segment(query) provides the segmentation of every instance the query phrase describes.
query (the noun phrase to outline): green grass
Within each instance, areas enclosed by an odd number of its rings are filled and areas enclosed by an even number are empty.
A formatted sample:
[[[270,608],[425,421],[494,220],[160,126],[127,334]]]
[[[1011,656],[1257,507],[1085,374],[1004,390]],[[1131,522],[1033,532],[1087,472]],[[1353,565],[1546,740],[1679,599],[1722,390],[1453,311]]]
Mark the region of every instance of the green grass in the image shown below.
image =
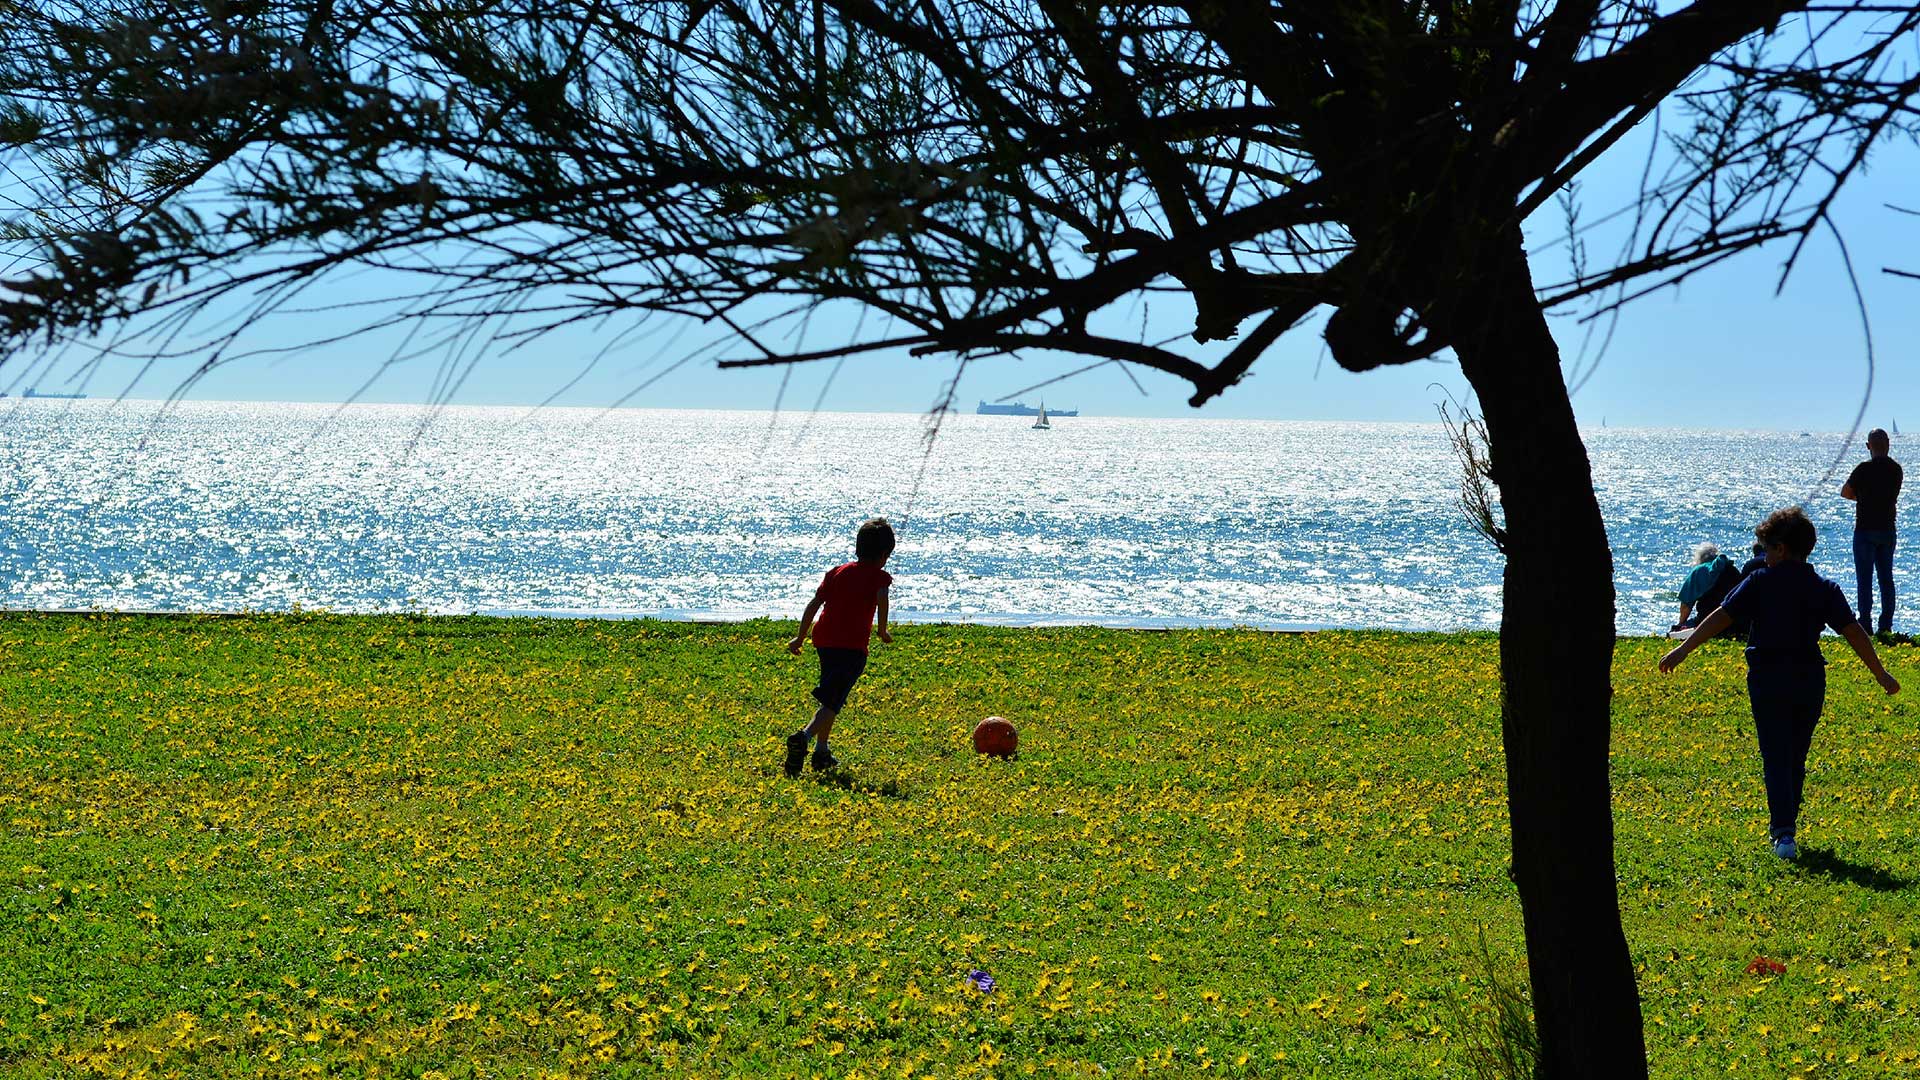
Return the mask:
[[[1517,901],[1509,881],[1494,639],[1487,635],[1019,630],[906,626],[874,659],[835,735],[843,776],[783,778],[778,738],[805,717],[812,665],[780,650],[790,626],[324,617],[0,617],[0,1075],[287,1075],[1018,1074],[1209,1068],[1281,1076],[1457,1076],[1485,988],[1482,929],[1496,974],[1523,977]],[[1737,650],[1711,645],[1670,678],[1653,672],[1662,641],[1629,640],[1618,649],[1614,767],[1620,894],[1658,1076],[1910,1075],[1920,1060],[1920,734],[1908,703],[1882,697],[1852,657],[1835,652],[1826,717],[1816,737],[1799,865],[1780,865],[1764,851],[1764,808]],[[972,755],[966,732],[987,713],[1015,720],[1023,752],[1009,763]],[[1888,666],[1920,691],[1914,650],[1895,647]],[[1786,963],[1777,978],[1744,971],[1761,954]],[[999,980],[991,998],[965,984],[972,967]]]

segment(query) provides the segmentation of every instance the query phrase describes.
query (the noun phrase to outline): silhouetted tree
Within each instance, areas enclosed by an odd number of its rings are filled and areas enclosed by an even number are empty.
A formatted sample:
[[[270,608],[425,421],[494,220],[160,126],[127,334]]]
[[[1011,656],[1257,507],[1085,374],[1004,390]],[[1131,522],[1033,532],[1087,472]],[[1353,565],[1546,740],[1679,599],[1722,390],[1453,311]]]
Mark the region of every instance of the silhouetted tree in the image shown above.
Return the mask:
[[[1274,343],[1318,311],[1332,358],[1356,372],[1452,352],[1479,398],[1506,562],[1501,656],[1514,877],[1524,913],[1543,1077],[1641,1077],[1646,1066],[1632,965],[1618,920],[1608,770],[1613,601],[1610,552],[1546,310],[1573,303],[1603,311],[1760,243],[1803,243],[1877,139],[1905,124],[1919,82],[1898,56],[1920,6],[1747,0],[1351,0],[1195,0],[680,0],[279,0],[5,3],[0,24],[12,251],[26,259],[0,300],[9,364],[41,362],[32,351],[110,332],[112,347],[222,362],[248,326],[337,269],[374,265],[419,283],[365,307],[364,327],[416,323],[453,356],[477,341],[508,345],[579,320],[679,314],[732,328],[746,364],[788,364],[887,349],[975,357],[1043,349],[1151,367],[1188,380],[1197,406],[1234,385]],[[1534,281],[1521,224],[1666,101],[1681,118],[1633,203],[1616,257],[1591,264],[1578,231],[1557,281]],[[794,334],[823,302],[875,313],[855,338],[808,347]],[[1148,341],[1128,303],[1151,295],[1187,305],[1190,341]]]

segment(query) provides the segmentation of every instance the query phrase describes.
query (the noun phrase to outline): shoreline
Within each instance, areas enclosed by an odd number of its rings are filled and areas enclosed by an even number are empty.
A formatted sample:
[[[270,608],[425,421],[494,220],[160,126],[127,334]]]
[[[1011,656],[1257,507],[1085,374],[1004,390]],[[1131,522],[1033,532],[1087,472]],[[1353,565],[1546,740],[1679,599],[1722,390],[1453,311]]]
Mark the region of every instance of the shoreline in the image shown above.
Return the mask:
[[[793,617],[773,614],[682,609],[622,612],[577,610],[489,609],[461,612],[414,610],[363,612],[311,608],[289,609],[186,610],[111,608],[0,608],[0,619],[27,617],[111,617],[171,619],[222,619],[299,617],[528,620],[629,622],[647,620],[703,626],[728,626],[758,621],[794,623]],[[1445,636],[1500,633],[1497,627],[1401,627],[1322,623],[1201,621],[1167,619],[1103,619],[952,612],[895,613],[890,620],[895,625],[1001,629],[1084,629],[1157,633],[1236,630],[1283,635],[1307,635],[1324,632],[1426,634]],[[1616,639],[1665,638],[1665,632],[1627,633],[1616,631]]]
[[[793,622],[793,617],[774,614],[683,609],[644,611],[605,611],[565,609],[482,609],[462,612],[418,610],[343,611],[315,608],[283,609],[196,610],[113,608],[28,608],[0,607],[0,618],[37,616],[159,618],[208,618],[223,619],[257,617],[423,618],[626,622],[647,620],[709,626],[726,626],[758,621]],[[1403,628],[1281,622],[1244,623],[1224,620],[1206,623],[1172,619],[1095,619],[1055,616],[945,612],[915,612],[890,615],[893,625],[949,626],[1026,629],[1095,629],[1167,632],[1182,630],[1249,630],[1267,633],[1303,634],[1325,631],[1374,631],[1404,633],[1454,633],[1493,632],[1481,629]]]
[[[416,610],[361,612],[308,608],[297,609],[185,610],[85,608],[0,608],[0,619],[31,617],[103,617],[169,619],[222,619],[310,617],[339,618],[467,619],[633,622],[652,621],[700,626],[728,626],[754,622],[795,622],[792,618],[773,614],[676,609],[624,612],[577,610],[494,609],[458,612]],[[1403,627],[1277,622],[1199,622],[1171,619],[1078,619],[1070,617],[1003,615],[945,612],[921,612],[892,615],[893,625],[996,629],[1069,630],[1077,629],[1161,633],[1188,631],[1243,631],[1279,635],[1308,635],[1325,632],[1454,635],[1480,634],[1499,635],[1498,627]],[[1616,627],[1615,640],[1680,640],[1669,631],[1623,632]],[[1839,640],[1838,636],[1824,629],[1821,638]]]

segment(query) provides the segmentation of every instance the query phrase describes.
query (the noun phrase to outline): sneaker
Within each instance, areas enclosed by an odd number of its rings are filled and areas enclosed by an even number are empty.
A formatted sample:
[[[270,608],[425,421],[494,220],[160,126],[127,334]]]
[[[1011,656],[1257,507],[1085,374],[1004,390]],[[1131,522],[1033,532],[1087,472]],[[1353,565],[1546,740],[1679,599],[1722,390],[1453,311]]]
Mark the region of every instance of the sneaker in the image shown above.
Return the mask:
[[[807,755],[808,737],[804,732],[796,732],[786,737],[786,750],[783,766],[784,774],[789,777],[797,776]]]
[[[815,748],[811,758],[811,768],[817,772],[829,772],[837,768],[840,763],[825,746]]]
[[[1799,852],[1793,835],[1786,835],[1773,840],[1771,850],[1776,857],[1785,860],[1795,860]]]

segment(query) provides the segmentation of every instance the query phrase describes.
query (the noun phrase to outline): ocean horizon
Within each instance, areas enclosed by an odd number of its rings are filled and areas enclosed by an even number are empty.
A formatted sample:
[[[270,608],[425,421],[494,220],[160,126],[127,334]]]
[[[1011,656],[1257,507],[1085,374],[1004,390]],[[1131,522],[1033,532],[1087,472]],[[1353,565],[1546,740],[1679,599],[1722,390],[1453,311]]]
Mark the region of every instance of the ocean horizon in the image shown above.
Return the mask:
[[[1036,432],[1027,417],[946,414],[930,442],[927,414],[232,402],[8,399],[0,407],[0,606],[10,610],[319,611],[719,620],[796,617],[823,570],[849,557],[854,525],[883,513],[900,531],[892,602],[897,620],[1022,625],[1490,630],[1499,625],[1501,559],[1455,504],[1460,469],[1440,424],[1077,416]],[[1844,434],[1593,426],[1584,430],[1614,553],[1619,633],[1657,633],[1672,621],[1692,545],[1710,539],[1741,561],[1758,518],[1775,507],[1803,501],[1824,534],[1812,562],[1851,591],[1851,506],[1836,496],[1852,457],[1832,471]],[[1913,569],[1901,550],[1895,572],[1903,582]]]
[[[85,401],[87,407],[125,408],[143,413],[187,406],[226,407],[283,406],[332,410],[381,409],[413,410],[417,414],[438,414],[450,410],[502,410],[529,413],[553,412],[594,415],[638,413],[702,413],[759,415],[770,418],[818,415],[912,417],[927,421],[934,415],[926,408],[870,409],[835,409],[693,406],[543,404],[535,402],[478,402],[435,405],[413,400],[368,399],[352,401],[289,399],[126,397],[86,390],[75,399],[50,391],[25,399],[18,390],[0,391],[0,426],[6,422],[6,408],[27,400],[40,407],[59,407]],[[1211,408],[1194,409],[1186,406],[1172,413],[1103,413],[1068,397],[1058,408],[1048,407],[1051,419],[1061,419],[1061,409],[1079,412],[1077,419],[1156,420],[1204,423],[1245,423],[1430,426],[1435,421],[1382,418],[1263,418],[1225,415]],[[1606,431],[1713,433],[1725,434],[1842,439],[1848,434],[1845,430],[1811,429],[1804,426],[1731,425],[1727,426],[1632,423],[1612,424],[1605,417],[1576,419],[1582,434]],[[1029,402],[1024,395],[1004,401],[1000,397],[971,399],[975,404],[957,403],[945,412],[948,417],[975,415],[977,403],[1038,406],[1043,398],[1035,392]],[[1878,422],[1865,421],[1853,440],[1864,451],[1864,436]],[[1015,420],[1021,417],[1000,416],[999,420]]]

